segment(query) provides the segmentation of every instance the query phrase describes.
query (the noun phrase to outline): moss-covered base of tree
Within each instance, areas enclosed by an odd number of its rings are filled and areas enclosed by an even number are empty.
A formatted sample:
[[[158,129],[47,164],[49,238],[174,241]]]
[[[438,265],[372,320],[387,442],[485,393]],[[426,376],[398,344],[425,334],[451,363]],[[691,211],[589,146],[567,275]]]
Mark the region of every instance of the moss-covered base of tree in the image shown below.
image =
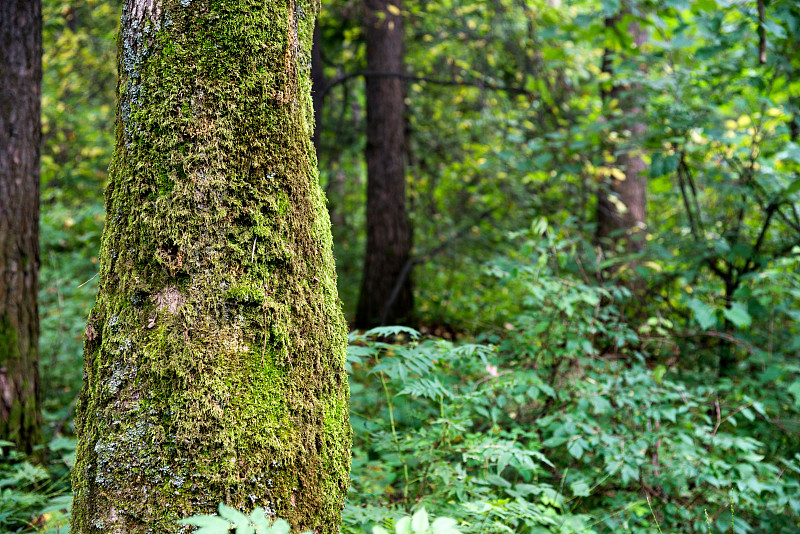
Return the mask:
[[[213,510],[220,501],[245,510],[261,505],[299,529],[336,533],[349,480],[350,444],[347,382],[345,373],[346,329],[337,296],[329,221],[317,179],[310,130],[312,125],[308,61],[316,1],[139,1],[127,4],[122,21],[117,141],[106,198],[107,222],[102,244],[100,291],[86,329],[85,380],[78,411],[79,444],[74,473],[73,532],[178,532],[177,518]]]

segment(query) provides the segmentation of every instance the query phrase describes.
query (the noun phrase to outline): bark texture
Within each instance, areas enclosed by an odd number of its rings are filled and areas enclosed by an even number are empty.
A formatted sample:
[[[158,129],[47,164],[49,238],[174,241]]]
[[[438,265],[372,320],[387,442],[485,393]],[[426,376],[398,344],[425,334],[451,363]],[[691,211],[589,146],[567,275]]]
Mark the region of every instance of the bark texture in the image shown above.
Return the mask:
[[[41,440],[38,363],[38,343],[39,329],[37,300],[39,260],[38,238],[41,120],[41,4],[40,0],[3,0],[0,4],[0,439],[15,442],[20,449],[29,453]]]
[[[614,167],[624,172],[624,179],[609,177],[598,195],[597,228],[597,237],[599,242],[624,243],[628,252],[641,252],[645,245],[647,200],[646,195],[647,180],[646,173],[646,165],[640,154],[646,130],[646,126],[641,117],[642,110],[639,95],[642,87],[638,84],[624,85],[615,82],[610,91],[603,95],[607,103],[616,99],[619,116],[611,119],[622,141],[620,145],[615,146],[615,158]],[[647,42],[647,32],[636,22],[629,24],[628,33],[638,49]],[[612,54],[607,49],[603,61],[603,71],[611,74],[613,80]],[[607,27],[618,24],[619,18],[611,18],[606,21]]]
[[[412,241],[411,227],[406,209],[405,183],[404,90],[403,80],[397,76],[366,76],[367,139],[365,156],[367,167],[367,240],[364,266],[356,320],[358,327],[368,327],[383,324],[401,324],[410,320],[413,310],[413,297],[411,279],[404,267],[410,256]],[[400,12],[403,4],[400,0],[364,0],[367,71],[374,73],[404,73],[403,21]]]
[[[318,179],[311,137],[313,125],[309,64],[312,34],[318,3],[312,0],[218,0],[211,3],[187,0],[125,0],[119,43],[119,75],[116,144],[106,196],[107,220],[102,242],[99,293],[85,331],[85,377],[76,420],[79,442],[73,478],[73,533],[164,533],[190,530],[175,524],[177,518],[214,511],[220,500],[243,511],[262,505],[268,513],[287,519],[297,530],[337,533],[349,477],[351,435],[348,419],[348,388],[345,370],[346,328],[337,295],[330,225]]]

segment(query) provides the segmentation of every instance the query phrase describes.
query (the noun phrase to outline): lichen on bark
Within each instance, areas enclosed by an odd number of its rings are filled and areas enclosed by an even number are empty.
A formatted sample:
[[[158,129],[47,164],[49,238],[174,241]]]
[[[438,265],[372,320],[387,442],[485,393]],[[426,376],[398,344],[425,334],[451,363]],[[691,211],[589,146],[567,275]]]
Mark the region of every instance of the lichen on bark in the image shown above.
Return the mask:
[[[350,435],[345,365],[346,329],[337,295],[330,227],[310,138],[312,123],[309,68],[311,38],[318,5],[314,0],[128,0],[124,7],[119,49],[117,141],[106,196],[107,222],[102,241],[100,290],[85,331],[85,381],[78,408],[79,445],[73,478],[74,498],[72,527],[74,532],[177,532],[176,518],[212,511],[220,501],[244,510],[262,505],[300,529],[336,533],[349,479]]]

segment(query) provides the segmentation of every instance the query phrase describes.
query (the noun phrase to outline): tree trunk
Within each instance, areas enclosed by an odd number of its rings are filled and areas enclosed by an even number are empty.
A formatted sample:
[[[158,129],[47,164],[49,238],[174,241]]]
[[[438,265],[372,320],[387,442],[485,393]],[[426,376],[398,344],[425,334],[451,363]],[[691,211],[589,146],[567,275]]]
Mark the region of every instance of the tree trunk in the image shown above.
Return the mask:
[[[39,212],[41,112],[42,49],[41,0],[1,0],[0,5],[0,439],[14,442],[20,450],[30,453],[41,440],[38,358],[39,323],[37,302],[39,259],[38,226]]]
[[[410,320],[413,310],[413,299],[411,279],[405,266],[410,256],[412,241],[411,227],[406,209],[405,187],[404,90],[403,81],[398,77],[379,75],[367,75],[366,81],[367,131],[366,158],[368,182],[367,187],[367,245],[356,322],[359,327],[402,323]],[[402,0],[364,0],[367,70],[372,73],[404,73],[403,21],[400,12]]]
[[[116,143],[106,195],[107,220],[101,247],[101,272],[98,295],[85,331],[85,377],[76,420],[79,441],[73,477],[73,533],[176,533],[176,518],[213,511],[220,501],[245,511],[263,505],[269,514],[287,519],[297,530],[336,533],[349,480],[350,446],[345,325],[337,295],[329,220],[318,181],[311,136],[313,124],[309,60],[317,1],[264,2],[167,0],[125,0],[119,44],[119,74]]]
[[[646,164],[640,155],[647,126],[641,119],[642,110],[640,100],[641,87],[638,83],[627,86],[614,84],[611,90],[603,95],[606,102],[617,99],[621,118],[613,119],[616,124],[614,129],[622,140],[622,144],[615,147],[615,158],[614,167],[622,171],[624,178],[608,177],[598,195],[597,222],[597,238],[600,243],[624,243],[627,252],[641,252],[645,247],[646,221]],[[627,29],[634,43],[639,50],[647,41],[647,33],[638,23],[632,22]],[[611,63],[611,53],[606,49],[603,61],[603,71],[614,75]],[[606,20],[606,27],[617,25],[617,17]]]

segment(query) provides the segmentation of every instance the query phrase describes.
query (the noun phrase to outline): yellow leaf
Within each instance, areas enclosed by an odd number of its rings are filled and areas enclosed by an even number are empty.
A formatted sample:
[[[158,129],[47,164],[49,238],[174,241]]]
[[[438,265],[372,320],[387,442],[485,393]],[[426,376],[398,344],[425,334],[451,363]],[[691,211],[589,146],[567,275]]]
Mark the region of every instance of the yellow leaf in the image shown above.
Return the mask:
[[[610,171],[611,176],[615,179],[619,181],[623,181],[627,178],[624,172],[617,168],[612,168]]]
[[[396,6],[392,4],[387,4],[387,9],[392,15],[399,16],[401,12],[400,9]]]

